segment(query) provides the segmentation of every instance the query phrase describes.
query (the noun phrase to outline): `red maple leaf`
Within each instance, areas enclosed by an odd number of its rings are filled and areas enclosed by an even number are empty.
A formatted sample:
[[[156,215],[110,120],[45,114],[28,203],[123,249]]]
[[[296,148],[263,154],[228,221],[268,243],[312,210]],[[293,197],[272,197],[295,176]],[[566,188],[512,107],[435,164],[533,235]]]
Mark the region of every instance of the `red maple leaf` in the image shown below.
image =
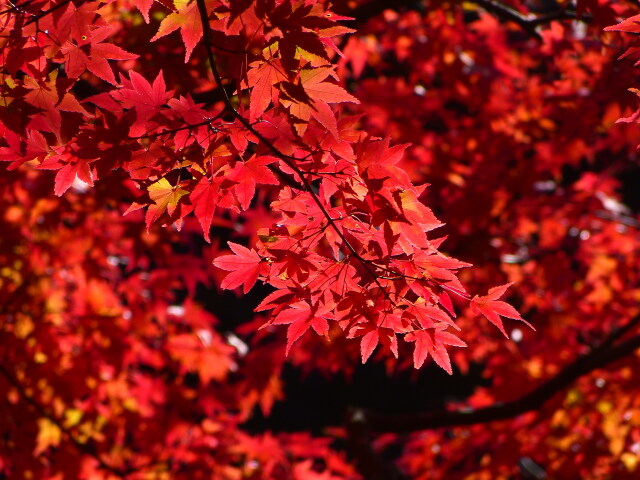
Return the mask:
[[[604,29],[604,31],[615,31],[631,33],[636,34],[640,34],[640,15],[636,15],[631,17],[630,17],[615,25],[609,26]]]
[[[136,122],[131,126],[130,133],[131,136],[139,136],[147,132],[145,125],[150,119],[154,115],[160,111],[162,106],[166,104],[169,98],[173,95],[173,91],[166,91],[166,85],[162,71],[159,72],[152,85],[141,75],[131,70],[129,76],[130,80],[122,79],[123,88],[111,92],[112,97],[121,102],[125,108],[134,108],[136,112]]]
[[[139,55],[132,54],[117,46],[110,43],[103,43],[114,31],[113,27],[106,26],[94,29],[88,35],[84,35],[78,43],[67,42],[62,46],[61,50],[65,58],[65,66],[66,74],[70,77],[78,77],[86,70],[88,70],[100,78],[114,85],[116,84],[116,79],[110,66],[107,60],[129,60],[136,59]]]
[[[335,139],[339,138],[338,126],[335,115],[328,104],[349,102],[358,104],[359,100],[350,94],[339,85],[326,81],[329,76],[336,78],[335,73],[331,67],[321,67],[319,68],[305,68],[300,71],[300,85],[295,85],[283,82],[284,93],[288,96],[288,100],[282,101],[283,105],[288,106],[292,115],[304,122],[308,122],[311,116],[334,135]],[[303,133],[304,129],[299,129],[299,133]]]
[[[251,250],[241,245],[232,242],[228,242],[229,248],[233,251],[234,255],[225,255],[216,258],[213,263],[216,267],[229,272],[222,282],[221,287],[225,289],[233,289],[242,285],[244,294],[248,292],[256,282],[263,269],[264,264],[261,258],[255,250]]]
[[[281,65],[278,59],[269,59],[265,61],[256,62],[252,64],[247,76],[249,84],[252,88],[250,96],[249,111],[249,117],[251,122],[256,121],[267,109],[273,98],[274,86],[278,83],[286,79]]]
[[[194,213],[202,228],[204,235],[206,241],[210,243],[210,229],[219,195],[217,189],[218,185],[212,182],[208,177],[204,176],[194,188],[190,196],[190,200],[194,207]]]
[[[179,29],[181,30],[181,35],[186,49],[185,56],[185,63],[188,62],[194,48],[202,36],[203,32],[202,25],[196,1],[190,2],[182,0],[175,2],[178,7],[176,12],[173,12],[163,19],[156,34],[150,41],[155,41]],[[146,8],[145,4],[142,8]]]
[[[361,353],[362,363],[365,363],[375,349],[378,344],[379,340],[379,334],[377,329],[374,329],[365,334],[362,338],[360,343],[361,349]]]
[[[289,325],[287,332],[287,339],[286,354],[288,354],[291,346],[311,328],[318,334],[324,336],[328,336],[329,325],[327,319],[333,319],[334,317],[327,305],[323,305],[319,308],[313,307],[305,301],[301,301],[289,305],[288,308],[282,310],[269,322],[262,326],[271,325]]]
[[[508,335],[505,330],[500,316],[522,321],[528,326],[534,330],[533,326],[524,320],[514,307],[503,301],[498,300],[513,283],[509,283],[498,287],[491,288],[486,296],[475,296],[470,302],[471,311],[476,314],[482,314],[492,323],[508,338]]]
[[[466,347],[467,344],[454,335],[450,333],[440,330],[446,326],[439,326],[435,332],[432,330],[421,330],[413,332],[405,336],[405,340],[409,342],[414,342],[414,352],[413,359],[415,368],[420,368],[430,353],[437,365],[444,369],[447,373],[452,374],[452,368],[449,356],[447,351],[444,345],[449,345],[461,347]]]
[[[278,160],[277,158],[269,156],[253,156],[245,162],[237,162],[233,171],[228,174],[227,179],[237,182],[234,191],[242,209],[247,210],[254,196],[256,184],[262,184],[279,185],[278,180],[273,173],[269,170],[268,165]]]

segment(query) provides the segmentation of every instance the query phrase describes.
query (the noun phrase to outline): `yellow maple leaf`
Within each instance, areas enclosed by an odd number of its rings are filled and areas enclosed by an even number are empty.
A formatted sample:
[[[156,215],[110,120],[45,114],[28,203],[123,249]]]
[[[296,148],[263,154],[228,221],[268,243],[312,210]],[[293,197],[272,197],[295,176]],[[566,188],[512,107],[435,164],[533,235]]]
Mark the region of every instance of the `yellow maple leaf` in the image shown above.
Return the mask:
[[[149,206],[146,218],[147,228],[166,211],[171,215],[174,211],[180,199],[189,192],[176,187],[173,187],[166,178],[162,178],[149,186],[148,189],[149,197],[156,204]]]
[[[58,446],[61,440],[62,432],[59,426],[46,417],[43,417],[38,420],[39,431],[36,440],[36,446],[33,452],[36,456],[47,450],[51,446]]]

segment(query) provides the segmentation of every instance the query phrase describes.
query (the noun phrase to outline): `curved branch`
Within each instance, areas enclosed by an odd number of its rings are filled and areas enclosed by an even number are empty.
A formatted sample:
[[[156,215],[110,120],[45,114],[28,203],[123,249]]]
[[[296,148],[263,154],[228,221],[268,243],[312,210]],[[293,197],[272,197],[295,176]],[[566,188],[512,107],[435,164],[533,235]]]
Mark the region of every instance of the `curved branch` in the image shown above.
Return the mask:
[[[620,332],[625,333],[640,322],[640,317],[636,317],[624,327],[615,331],[605,340],[601,346],[582,356],[566,367],[557,375],[523,396],[511,401],[498,403],[484,408],[449,411],[435,411],[418,414],[400,415],[388,415],[359,409],[353,413],[349,421],[365,423],[371,431],[405,433],[420,430],[470,425],[508,419],[536,409],[581,377],[597,369],[601,368],[630,355],[640,348],[640,333],[615,345],[611,345],[611,339],[619,338]]]
[[[530,35],[540,41],[543,39],[540,34],[536,29],[537,27],[555,20],[572,19],[576,19],[588,22],[592,18],[588,15],[578,15],[576,11],[571,10],[561,9],[538,15],[526,15],[511,7],[494,0],[470,0],[470,2],[479,6],[488,12],[506,21],[511,21],[517,24]]]
[[[526,15],[511,7],[495,0],[469,0],[469,2],[482,8],[489,13],[505,21],[512,21],[521,27],[526,33],[540,41],[543,39],[535,27],[557,20],[573,19],[587,22],[591,20],[591,16],[587,14],[580,15],[574,10],[560,9],[537,15]],[[388,9],[400,10],[404,9],[425,11],[425,3],[418,0],[399,0],[392,4],[384,0],[380,0],[367,3],[346,14],[355,17],[356,23],[363,23]]]

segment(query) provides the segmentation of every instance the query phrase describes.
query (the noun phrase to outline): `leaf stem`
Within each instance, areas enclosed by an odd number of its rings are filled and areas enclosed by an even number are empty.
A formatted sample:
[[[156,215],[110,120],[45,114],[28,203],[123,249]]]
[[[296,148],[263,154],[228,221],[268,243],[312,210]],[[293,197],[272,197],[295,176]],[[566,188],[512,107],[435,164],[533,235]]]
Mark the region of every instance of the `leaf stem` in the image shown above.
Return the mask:
[[[224,88],[223,81],[218,69],[213,53],[213,46],[210,35],[210,25],[206,8],[205,0],[196,0],[201,22],[203,27],[203,37],[208,59],[215,82],[221,90],[223,95],[223,102],[233,116],[250,132],[271,151],[274,155],[280,159],[297,174],[304,188],[309,194],[336,233],[349,251],[362,265],[390,302],[395,303],[380,283],[376,273],[372,271],[367,261],[359,254],[340,230],[331,216],[318,196],[313,190],[309,181],[295,163],[299,159],[284,154],[271,142],[253,127],[253,125],[236,110],[231,101],[229,95]]]

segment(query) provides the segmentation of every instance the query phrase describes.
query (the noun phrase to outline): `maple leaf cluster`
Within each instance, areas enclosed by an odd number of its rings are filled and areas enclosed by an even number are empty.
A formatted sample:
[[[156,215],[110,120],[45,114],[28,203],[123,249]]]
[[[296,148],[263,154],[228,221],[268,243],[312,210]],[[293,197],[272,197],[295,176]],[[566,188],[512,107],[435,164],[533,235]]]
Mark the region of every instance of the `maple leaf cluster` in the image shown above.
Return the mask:
[[[554,478],[634,478],[638,471],[640,408],[635,381],[638,306],[638,214],[629,206],[640,138],[635,104],[624,91],[632,81],[638,48],[624,35],[640,33],[636,4],[621,0],[558,2],[541,13],[530,1],[410,2],[291,0],[0,0],[0,159],[6,168],[0,178],[0,389],[7,392],[0,404],[0,476],[32,478],[240,478],[353,479],[398,469],[410,478],[501,478],[549,472]],[[481,371],[493,384],[475,378],[470,399],[433,417],[397,418],[360,411],[350,427],[323,430],[323,434],[254,432],[244,423],[270,412],[285,396],[284,366],[350,376],[368,359],[383,361],[388,373],[423,367],[428,358],[447,373]],[[517,284],[517,308],[505,300],[511,285]],[[483,422],[514,417],[509,421],[469,426],[469,414]],[[594,371],[623,358],[624,367]],[[388,432],[368,445],[370,431]],[[375,462],[396,456],[393,467]]]
[[[257,251],[231,244],[235,256],[221,256],[214,265],[231,272],[222,283],[222,288],[242,287],[246,294],[258,279],[277,289],[257,309],[271,311],[269,324],[289,325],[287,349],[309,329],[328,338],[334,322],[350,338],[361,337],[361,358],[365,362],[379,343],[397,358],[399,335],[414,343],[414,366],[420,367],[429,353],[442,368],[452,373],[446,346],[465,346],[464,342],[446,329],[458,329],[450,293],[465,299],[469,297],[455,273],[467,264],[440,254],[441,241],[426,235],[441,224],[419,198],[425,188],[415,186],[398,165],[406,146],[390,146],[389,141],[365,135],[349,117],[340,117],[330,105],[359,102],[338,83],[335,61],[341,54],[333,39],[351,31],[324,3],[260,1],[254,3],[186,2],[175,5],[150,41],[161,45],[163,38],[180,28],[187,63],[203,34],[214,76],[225,102],[209,107],[168,90],[161,70],[152,82],[134,70],[116,80],[109,60],[130,61],[139,57],[105,41],[115,34],[114,11],[95,2],[56,4],[51,14],[34,13],[39,1],[14,14],[8,24],[5,101],[15,120],[3,126],[7,136],[4,159],[11,170],[30,160],[39,161],[37,168],[56,171],[54,193],[62,196],[77,179],[90,186],[113,170],[123,169],[144,193],[127,211],[145,208],[146,227],[158,222],[180,226],[187,215],[194,213],[208,242],[214,216],[250,210],[258,186],[272,186],[270,207],[277,221],[258,232]],[[86,71],[110,85],[79,102],[72,89]],[[477,309],[500,327],[499,313],[521,320],[519,313],[485,302]],[[218,42],[225,44],[216,55],[227,56],[223,79],[213,55]],[[149,23],[149,3],[136,5]],[[227,89],[231,81],[239,104],[233,105]],[[15,123],[33,109],[28,125]]]
[[[447,252],[477,266],[461,272],[461,279],[492,288],[497,277],[518,284],[518,309],[537,329],[533,336],[512,323],[504,326],[513,342],[499,342],[477,330],[477,320],[466,312],[457,321],[472,348],[451,352],[456,364],[469,373],[479,362],[490,385],[477,388],[471,397],[440,412],[383,416],[371,408],[371,429],[400,434],[416,430],[402,457],[401,470],[410,478],[486,478],[547,476],[551,478],[634,478],[638,473],[638,409],[632,371],[637,367],[638,324],[636,259],[638,254],[637,147],[640,139],[634,115],[638,100],[624,90],[638,82],[632,55],[617,59],[637,42],[637,35],[620,34],[615,31],[633,27],[638,18],[606,28],[638,13],[636,5],[621,1],[561,3],[540,12],[528,8],[535,2],[508,2],[514,9],[503,8],[507,2],[471,2],[460,8],[448,8],[443,1],[427,11],[373,10],[362,7],[358,33],[347,40],[338,71],[352,81],[365,128],[373,134],[390,133],[396,141],[414,143],[401,163],[412,179],[428,178],[427,203],[448,226]],[[588,363],[601,366],[575,382],[575,372]],[[618,347],[635,353],[625,357],[612,356]],[[603,367],[604,358],[619,360]],[[621,116],[633,120],[615,124]]]

